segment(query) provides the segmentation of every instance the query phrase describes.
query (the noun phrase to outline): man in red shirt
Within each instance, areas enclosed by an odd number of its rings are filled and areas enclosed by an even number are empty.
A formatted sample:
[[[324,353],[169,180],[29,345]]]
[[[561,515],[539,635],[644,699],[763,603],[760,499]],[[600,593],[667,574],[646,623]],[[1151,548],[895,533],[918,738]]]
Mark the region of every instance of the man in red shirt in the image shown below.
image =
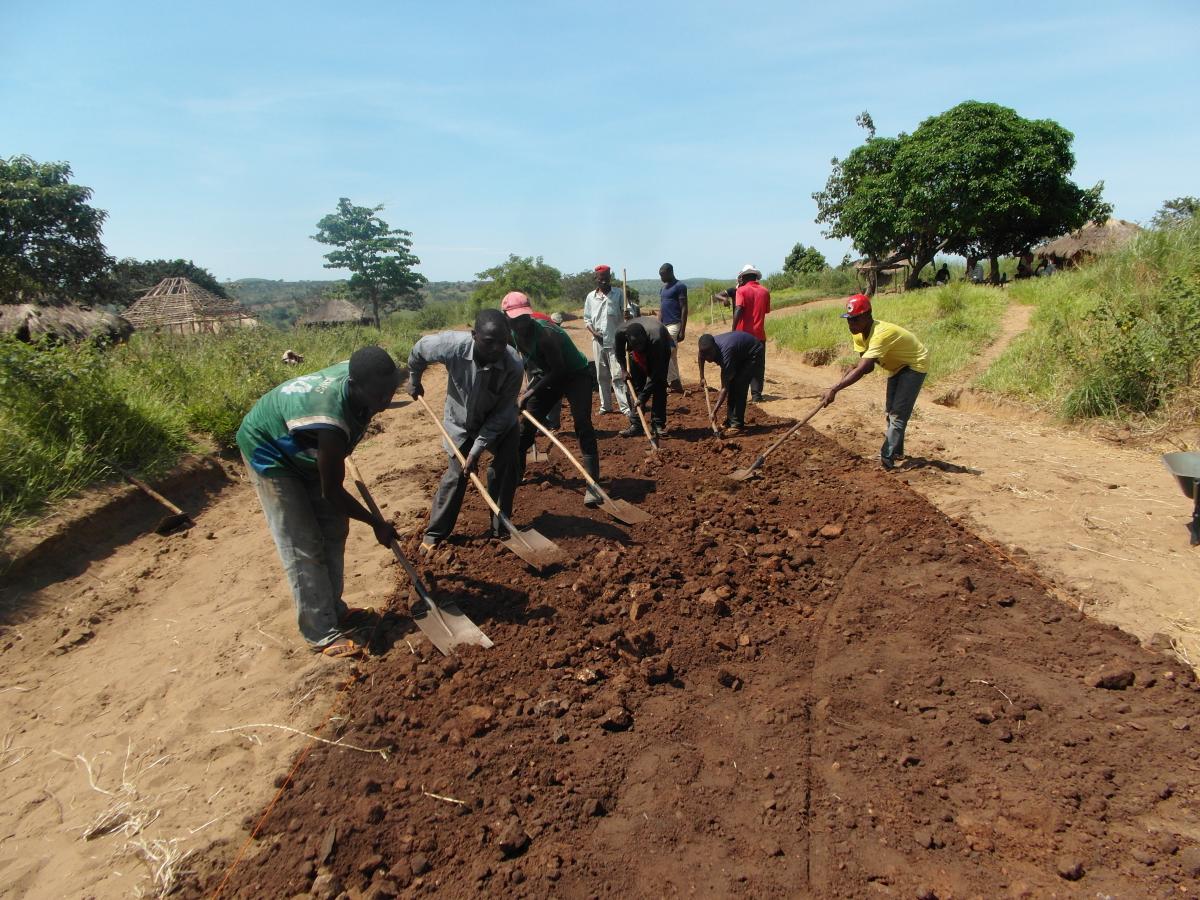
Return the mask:
[[[760,271],[751,265],[744,265],[739,273],[731,330],[747,332],[762,343],[762,353],[758,356],[757,367],[750,384],[751,398],[754,402],[762,402],[765,377],[766,338],[765,327],[765,318],[770,309],[770,292],[759,282],[762,276]]]

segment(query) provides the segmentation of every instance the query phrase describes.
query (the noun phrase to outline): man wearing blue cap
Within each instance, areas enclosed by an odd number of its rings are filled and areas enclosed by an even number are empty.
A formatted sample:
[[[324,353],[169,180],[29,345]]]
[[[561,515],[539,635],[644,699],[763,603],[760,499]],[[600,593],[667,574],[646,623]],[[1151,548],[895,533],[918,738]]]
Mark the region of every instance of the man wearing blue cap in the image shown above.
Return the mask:
[[[897,325],[873,319],[870,299],[864,295],[858,294],[848,298],[846,310],[841,316],[847,320],[855,351],[862,357],[859,364],[823,394],[823,406],[831,405],[839,391],[855,383],[874,369],[877,364],[888,373],[885,410],[887,417],[887,428],[881,450],[881,462],[884,469],[892,470],[898,458],[904,457],[904,438],[908,420],[911,416],[919,392],[928,372],[929,351],[911,332]]]

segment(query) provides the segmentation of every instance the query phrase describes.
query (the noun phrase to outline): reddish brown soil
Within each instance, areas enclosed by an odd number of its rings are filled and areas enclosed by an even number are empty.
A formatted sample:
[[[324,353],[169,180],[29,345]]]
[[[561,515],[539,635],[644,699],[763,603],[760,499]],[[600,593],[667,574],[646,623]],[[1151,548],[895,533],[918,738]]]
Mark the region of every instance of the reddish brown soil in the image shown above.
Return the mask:
[[[455,596],[497,644],[446,660],[397,619],[389,653],[364,665],[329,734],[358,747],[392,748],[388,759],[320,744],[307,758],[229,882],[225,896],[361,895],[676,896],[1191,896],[1200,867],[1195,734],[1200,704],[1189,669],[1068,608],[890,475],[806,428],[768,461],[765,478],[737,485],[724,474],[748,462],[779,431],[760,414],[735,453],[706,437],[696,396],[672,408],[673,432],[655,461],[643,442],[603,436],[603,466],[614,493],[656,514],[654,522],[629,528],[581,505],[581,482],[560,458],[533,468],[517,499],[517,518],[558,542],[575,562],[537,578],[517,558],[482,539],[484,508],[468,500],[452,556],[425,565],[439,593]],[[214,890],[233,858],[205,862],[191,892]],[[1124,690],[1093,686],[1099,671],[1135,678]]]

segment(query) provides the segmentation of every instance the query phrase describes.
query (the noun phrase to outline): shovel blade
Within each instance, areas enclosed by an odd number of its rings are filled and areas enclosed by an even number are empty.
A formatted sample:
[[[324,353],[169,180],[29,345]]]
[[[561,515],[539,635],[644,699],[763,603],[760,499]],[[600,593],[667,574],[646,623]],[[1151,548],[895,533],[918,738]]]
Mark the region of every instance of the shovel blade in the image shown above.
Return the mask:
[[[540,570],[561,561],[564,555],[563,551],[554,543],[534,529],[516,529],[509,524],[510,537],[501,544],[518,556],[533,568]]]
[[[610,515],[622,522],[630,525],[643,523],[652,520],[650,515],[627,501],[609,498],[601,504],[601,508]]]
[[[426,592],[420,592],[422,602],[416,605],[411,613],[414,622],[421,631],[443,655],[450,655],[455,646],[469,644],[491,649],[493,643],[459,607],[451,601],[435,602]]]
[[[747,468],[735,470],[727,476],[730,480],[745,481],[752,477],[761,467],[764,461],[764,457],[760,456]]]
[[[188,515],[184,513],[179,513],[164,517],[155,528],[155,532],[160,535],[166,535],[176,531],[192,527],[194,523]]]

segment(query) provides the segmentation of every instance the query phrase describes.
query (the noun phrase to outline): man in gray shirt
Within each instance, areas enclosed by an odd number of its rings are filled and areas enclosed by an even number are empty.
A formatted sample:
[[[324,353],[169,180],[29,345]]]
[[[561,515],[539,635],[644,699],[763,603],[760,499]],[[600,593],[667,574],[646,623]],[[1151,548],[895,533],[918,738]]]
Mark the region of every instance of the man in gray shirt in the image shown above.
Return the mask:
[[[523,365],[516,351],[508,345],[509,331],[501,310],[485,309],[478,313],[471,333],[450,331],[423,337],[414,344],[408,360],[410,375],[408,391],[414,399],[424,393],[420,378],[430,363],[441,363],[447,370],[447,389],[443,420],[444,427],[466,459],[466,472],[475,472],[484,449],[492,453],[487,475],[488,489],[506,517],[510,517],[516,486],[516,457],[519,435],[517,400],[523,377]],[[450,536],[459,514],[468,479],[448,445],[449,465],[435,492],[422,549],[427,552]],[[501,539],[509,537],[493,515],[491,535]]]
[[[600,414],[614,413],[612,406],[614,390],[620,412],[628,417],[633,414],[625,383],[616,377],[620,366],[614,354],[616,331],[624,322],[625,299],[622,290],[613,286],[611,282],[611,268],[605,264],[595,267],[596,288],[586,296],[584,308],[584,323],[592,337],[593,360],[595,365],[600,396]]]

